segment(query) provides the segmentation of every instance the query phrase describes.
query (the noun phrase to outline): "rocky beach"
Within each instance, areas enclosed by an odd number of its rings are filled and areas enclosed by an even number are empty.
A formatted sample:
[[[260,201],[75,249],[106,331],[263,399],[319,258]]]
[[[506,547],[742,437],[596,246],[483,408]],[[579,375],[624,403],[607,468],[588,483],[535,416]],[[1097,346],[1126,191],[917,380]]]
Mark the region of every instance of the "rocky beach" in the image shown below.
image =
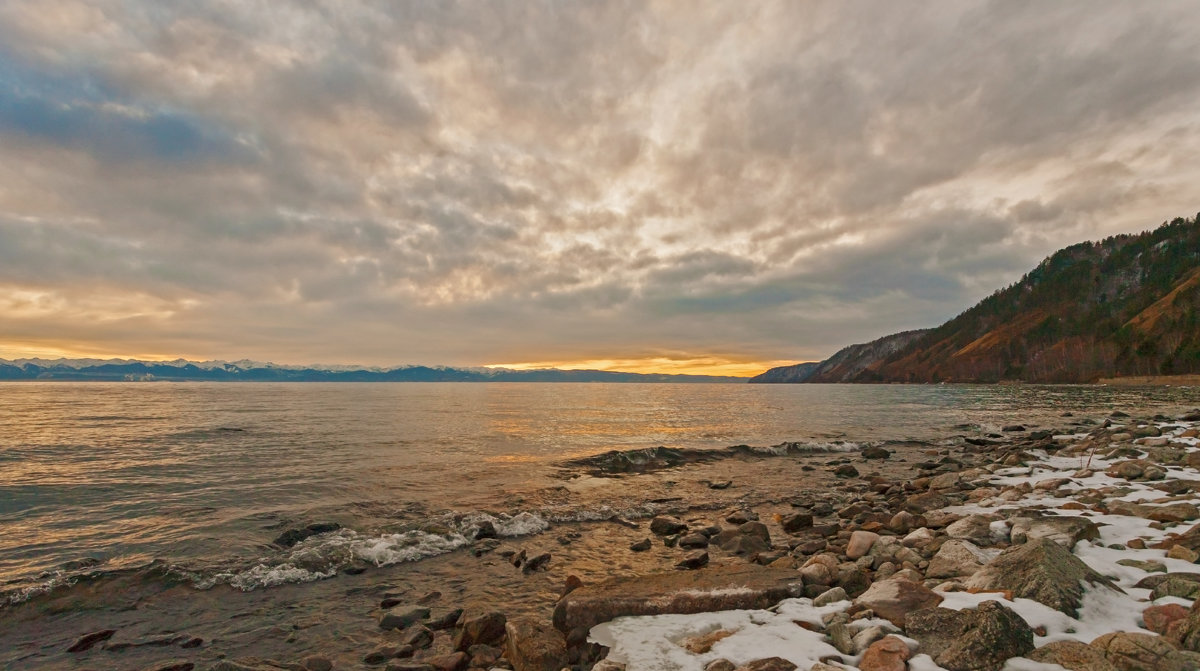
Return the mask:
[[[1200,668],[1200,612],[1191,608],[1200,590],[1200,508],[1200,412],[1138,416],[1115,411],[1107,416],[1063,415],[1054,426],[1011,424],[996,432],[967,432],[938,441],[729,448],[725,450],[649,450],[609,453],[560,463],[560,485],[530,493],[523,506],[561,504],[586,492],[595,510],[612,514],[550,523],[514,534],[515,517],[501,514],[471,522],[468,542],[439,557],[387,566],[351,565],[333,579],[246,592],[226,584],[203,590],[169,581],[112,575],[8,606],[0,620],[6,668],[134,669],[234,671],[348,669],[462,671],[466,669],[763,671],[856,668],[866,671],[1043,669],[1171,671]],[[274,541],[302,549],[345,531],[315,523],[288,529]]]

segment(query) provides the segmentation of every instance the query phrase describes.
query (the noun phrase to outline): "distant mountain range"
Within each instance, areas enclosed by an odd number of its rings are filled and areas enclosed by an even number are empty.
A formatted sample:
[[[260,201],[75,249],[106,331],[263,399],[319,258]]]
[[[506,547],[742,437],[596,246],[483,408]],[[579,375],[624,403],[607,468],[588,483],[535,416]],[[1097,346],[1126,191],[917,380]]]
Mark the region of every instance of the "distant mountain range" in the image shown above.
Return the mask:
[[[1015,381],[1054,383],[1091,382],[1103,377],[1200,374],[1200,215],[1192,219],[1178,218],[1152,231],[1073,245],[1052,255],[1014,284],[999,291],[937,328],[896,334],[865,344],[847,347],[825,361],[775,368],[749,380],[753,383],[786,382],[984,382]]]
[[[194,362],[183,360],[160,362],[117,359],[108,360],[88,359],[34,359],[0,360],[0,380],[127,381],[184,381],[327,382],[569,382],[714,383],[744,383],[746,378],[693,375],[643,374],[592,370],[565,370],[551,369],[531,370],[406,366],[388,368],[345,366],[300,366],[244,361],[231,362],[217,361]]]

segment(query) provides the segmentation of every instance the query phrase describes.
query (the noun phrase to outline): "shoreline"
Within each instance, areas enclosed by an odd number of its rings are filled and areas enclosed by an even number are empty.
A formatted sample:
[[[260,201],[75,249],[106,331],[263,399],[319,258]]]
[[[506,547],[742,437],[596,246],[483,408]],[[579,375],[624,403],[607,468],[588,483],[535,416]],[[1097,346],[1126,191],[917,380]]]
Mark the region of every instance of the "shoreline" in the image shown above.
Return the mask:
[[[900,442],[848,452],[795,453],[778,456],[729,449],[719,460],[668,459],[644,471],[622,471],[596,481],[594,469],[613,460],[604,454],[572,465],[562,488],[611,487],[616,495],[660,487],[665,493],[654,518],[563,522],[535,536],[478,539],[448,554],[310,583],[241,592],[223,584],[209,590],[128,583],[120,599],[93,586],[67,594],[45,595],[9,610],[0,639],[19,654],[4,661],[28,668],[80,667],[238,669],[390,668],[394,671],[460,671],[465,668],[530,668],[532,650],[553,650],[560,668],[639,671],[639,655],[649,654],[643,633],[737,631],[708,644],[707,652],[667,651],[684,656],[678,668],[702,669],[723,653],[734,667],[756,661],[739,656],[756,632],[782,616],[807,623],[792,646],[825,651],[803,663],[860,662],[873,645],[895,648],[894,635],[917,657],[937,647],[886,618],[887,607],[862,596],[903,579],[940,597],[945,611],[978,612],[985,597],[964,591],[968,576],[929,577],[930,568],[1023,548],[1034,535],[1013,521],[1024,517],[1095,518],[1103,547],[1084,540],[1072,555],[1118,575],[1127,595],[1150,594],[1132,581],[1136,567],[1120,565],[1105,552],[1182,571],[1183,560],[1166,558],[1167,548],[1109,550],[1131,530],[1160,544],[1195,521],[1159,522],[1137,516],[1196,498],[1190,482],[1200,477],[1186,455],[1200,452],[1196,436],[1181,436],[1200,425],[1200,415],[1185,421],[1147,419],[1139,437],[1135,419],[1117,416],[1089,421],[1064,417],[1056,432],[1012,429],[992,436],[960,437],[929,444]],[[658,619],[621,619],[604,630],[554,627],[556,610],[658,615]],[[999,603],[1041,623],[1040,648],[1062,635],[1063,623],[1019,595]],[[1105,469],[1139,458],[1149,450],[1163,477],[1151,480],[1104,475]],[[504,632],[455,654],[464,632],[503,615]],[[402,628],[379,626],[388,617],[430,610]],[[1124,501],[1151,492],[1170,501],[1153,504]],[[624,613],[596,595],[624,594]],[[753,608],[762,615],[732,615],[728,607]],[[679,562],[708,565],[693,571],[673,568]],[[1157,484],[1178,483],[1176,493],[1152,489]],[[108,631],[81,652],[66,651]],[[48,626],[56,632],[51,652],[44,639]],[[683,578],[693,581],[685,591],[670,585]],[[1077,472],[1090,457],[1093,474]],[[696,601],[698,594],[715,594],[716,601]],[[563,598],[563,588],[583,584]],[[460,607],[467,613],[446,621]]]

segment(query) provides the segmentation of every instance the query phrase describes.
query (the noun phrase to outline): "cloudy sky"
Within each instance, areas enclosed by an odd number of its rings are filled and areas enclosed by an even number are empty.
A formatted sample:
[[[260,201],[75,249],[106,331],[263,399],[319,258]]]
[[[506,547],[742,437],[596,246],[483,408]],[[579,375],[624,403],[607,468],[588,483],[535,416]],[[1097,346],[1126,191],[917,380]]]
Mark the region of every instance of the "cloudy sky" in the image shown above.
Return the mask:
[[[821,359],[844,345],[942,321],[1019,276],[1065,244],[1146,228],[1200,210],[1200,4],[1185,2],[527,2],[90,2],[1,0],[0,5],[0,357],[79,355],[373,364],[569,364],[618,368],[749,373],[779,362]]]

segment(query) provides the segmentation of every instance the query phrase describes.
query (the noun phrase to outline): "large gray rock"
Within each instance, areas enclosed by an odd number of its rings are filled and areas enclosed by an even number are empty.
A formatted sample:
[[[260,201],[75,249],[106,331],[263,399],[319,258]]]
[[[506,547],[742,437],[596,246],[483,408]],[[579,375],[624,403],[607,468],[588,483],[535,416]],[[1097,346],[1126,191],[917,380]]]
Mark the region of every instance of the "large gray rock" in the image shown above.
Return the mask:
[[[948,525],[945,530],[947,535],[956,539],[969,540],[983,544],[991,544],[992,536],[991,524],[1000,518],[993,515],[978,514],[965,517]]]
[[[1041,538],[1007,549],[965,582],[966,587],[981,590],[1010,591],[1014,597],[1030,598],[1073,617],[1077,615],[1084,589],[1084,582],[1107,589],[1121,591],[1112,581],[1093,570],[1057,542]]]
[[[1057,664],[1071,671],[1118,671],[1117,667],[1106,660],[1103,653],[1080,641],[1059,641],[1047,644],[1026,655],[1027,659],[1046,664]]]
[[[1069,549],[1081,540],[1095,540],[1100,538],[1099,530],[1093,522],[1082,517],[1070,516],[1034,518],[1023,517],[1014,519],[1011,530],[1011,539],[1014,544],[1026,543],[1030,540],[1043,539],[1051,540]]]
[[[1178,650],[1167,639],[1153,634],[1124,632],[1115,632],[1103,635],[1091,642],[1090,646],[1103,654],[1106,660],[1121,671],[1195,671],[1197,667],[1193,654]]]
[[[645,575],[631,578],[617,578],[578,588],[560,599],[554,611],[553,622],[559,631],[566,633],[578,628],[590,629],[594,625],[622,616],[696,613],[727,610],[767,608],[786,598],[801,596],[803,589],[801,575],[794,570],[765,567],[753,564],[711,566],[700,570]]]
[[[893,578],[873,583],[865,592],[855,599],[855,605],[872,609],[875,614],[888,620],[899,627],[905,627],[905,617],[913,611],[934,606],[942,602],[944,598],[921,584],[898,578]]]
[[[972,575],[980,569],[991,559],[990,555],[966,540],[951,539],[945,542],[931,560],[925,574],[927,578],[950,578],[968,576]]]
[[[1008,659],[1021,656],[1034,650],[1033,631],[1021,617],[998,601],[982,602],[977,609],[958,611],[940,608],[928,608],[909,613],[905,627],[907,635],[920,641],[920,651],[930,655],[938,665],[950,671],[999,671]]]

